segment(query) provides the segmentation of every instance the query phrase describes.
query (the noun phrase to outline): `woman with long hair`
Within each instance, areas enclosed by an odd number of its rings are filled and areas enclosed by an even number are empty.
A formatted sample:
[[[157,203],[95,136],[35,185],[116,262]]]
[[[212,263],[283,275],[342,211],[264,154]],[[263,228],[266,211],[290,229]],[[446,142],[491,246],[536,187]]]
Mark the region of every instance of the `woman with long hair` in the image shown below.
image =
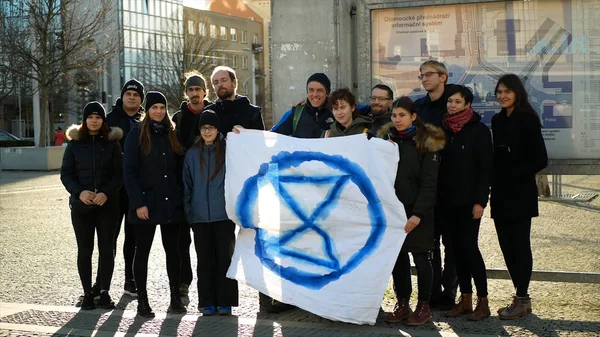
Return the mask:
[[[546,167],[548,160],[539,117],[528,101],[528,95],[518,75],[508,74],[500,78],[496,86],[495,93],[502,110],[492,118],[492,129],[494,148],[494,166],[490,197],[491,215],[494,221],[501,249],[516,292],[511,304],[498,310],[499,318],[504,319],[516,319],[530,314],[532,310],[528,290],[533,268],[533,260],[530,239],[532,218],[539,215],[537,189],[535,179],[536,173]]]
[[[436,188],[439,164],[439,157],[437,152],[444,148],[445,138],[442,130],[430,124],[423,124],[417,116],[416,107],[412,100],[407,97],[399,97],[392,105],[392,122],[380,129],[378,134],[384,138],[398,145],[400,157],[395,183],[396,195],[403,205],[408,219],[404,229],[407,235],[393,270],[392,275],[397,301],[394,311],[386,316],[386,322],[395,323],[408,318],[407,324],[413,326],[425,325],[431,318],[431,312],[429,307],[433,278],[433,272],[429,255],[434,243],[433,213],[436,197]],[[418,291],[418,301],[415,311],[411,314],[409,301],[412,291],[409,256],[408,252],[412,254],[417,269]]]
[[[61,181],[70,194],[69,203],[71,210],[71,217],[78,247],[77,260],[78,270],[84,292],[80,305],[83,310],[95,309],[94,294],[92,288],[92,258],[94,246],[94,234],[98,235],[100,296],[98,305],[105,309],[114,309],[114,303],[109,294],[114,265],[114,235],[118,222],[119,191],[123,182],[122,162],[123,158],[119,140],[124,135],[120,128],[107,126],[105,108],[98,102],[94,101],[87,104],[84,109],[82,124],[68,127],[66,135],[69,140],[64,153],[61,170]]]
[[[184,207],[187,221],[191,224],[194,234],[194,239],[197,256],[197,274],[201,275],[198,279],[198,287],[199,309],[203,315],[231,315],[232,306],[238,306],[238,286],[237,281],[227,278],[226,273],[231,262],[235,244],[235,224],[228,218],[225,208],[225,140],[218,130],[220,126],[220,119],[214,111],[206,110],[201,113],[200,120],[200,135],[194,145],[186,152],[184,164]]]
[[[373,123],[373,119],[367,116],[361,116],[357,108],[355,97],[348,88],[341,88],[331,93],[329,100],[335,121],[330,127],[330,129],[323,132],[321,138],[337,137],[365,133],[369,133]]]
[[[446,111],[442,117],[442,125],[447,137],[446,148],[441,152],[442,158],[438,180],[438,203],[437,214],[448,231],[451,240],[454,244],[453,249],[461,293],[461,299],[452,309],[446,313],[446,317],[457,317],[467,313],[469,320],[481,320],[490,316],[488,301],[486,266],[478,246],[478,238],[481,219],[488,201],[493,163],[493,149],[490,131],[481,121],[480,115],[472,110],[473,94],[470,88],[460,85],[454,85],[447,89]],[[477,289],[477,305],[474,312],[472,304],[472,278]]]
[[[161,92],[151,91],[146,94],[144,101],[146,113],[137,127],[131,130],[125,142],[124,171],[124,180],[130,203],[128,218],[131,223],[135,224],[136,248],[134,259],[134,277],[138,290],[138,315],[151,318],[154,314],[148,302],[147,286],[148,260],[157,225],[160,226],[162,242],[165,252],[171,295],[168,313],[185,313],[186,309],[182,303],[179,289],[180,269],[180,262],[178,244],[178,236],[179,224],[184,221],[181,178],[183,149],[176,137],[174,126],[168,115],[166,98]]]

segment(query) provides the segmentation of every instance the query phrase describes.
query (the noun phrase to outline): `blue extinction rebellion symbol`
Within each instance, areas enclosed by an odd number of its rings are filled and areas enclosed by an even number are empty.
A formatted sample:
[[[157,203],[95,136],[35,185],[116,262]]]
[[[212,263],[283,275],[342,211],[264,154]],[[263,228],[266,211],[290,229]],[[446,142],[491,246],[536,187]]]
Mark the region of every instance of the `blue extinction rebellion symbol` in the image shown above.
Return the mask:
[[[318,152],[299,151],[291,153],[283,151],[272,157],[271,162],[261,164],[258,173],[246,180],[235,206],[237,216],[243,227],[256,230],[255,245],[255,255],[261,260],[262,264],[284,279],[307,288],[319,289],[353,270],[378,247],[386,228],[386,220],[380,200],[371,181],[360,166],[339,155],[328,155]],[[365,244],[352,255],[344,265],[340,264],[339,258],[334,250],[331,237],[320,225],[336,205],[344,188],[350,182],[354,183],[367,200],[367,209],[371,224],[370,232]],[[291,211],[301,222],[300,226],[277,236],[269,235],[267,230],[257,227],[254,222],[259,186],[266,182],[272,185],[283,201]],[[316,206],[312,214],[308,214],[281,183],[324,185],[333,185],[324,200]],[[286,244],[311,230],[323,239],[325,258],[316,257],[301,251],[285,248]],[[330,175],[306,176],[302,175],[284,174],[283,171],[309,161],[319,161],[341,173]],[[324,268],[332,271],[325,274],[319,274],[302,270],[293,266],[283,266],[274,261],[277,256],[284,256],[303,263]],[[352,219],[348,219],[348,226],[352,226]]]

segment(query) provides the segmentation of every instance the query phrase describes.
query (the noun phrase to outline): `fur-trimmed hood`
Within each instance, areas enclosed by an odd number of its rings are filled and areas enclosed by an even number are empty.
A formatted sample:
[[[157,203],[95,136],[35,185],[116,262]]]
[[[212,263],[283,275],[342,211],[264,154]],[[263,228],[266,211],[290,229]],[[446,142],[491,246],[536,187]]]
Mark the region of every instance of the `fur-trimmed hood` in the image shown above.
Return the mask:
[[[81,138],[81,124],[73,124],[68,128],[66,132],[66,136],[69,141],[73,140],[74,141],[79,141]],[[114,127],[110,127],[110,131],[108,135],[108,141],[116,141],[120,140],[123,136],[123,132],[121,128],[113,126]]]
[[[445,146],[446,139],[444,131],[440,128],[435,126],[432,124],[427,123],[424,124],[427,137],[424,146],[431,152],[437,152],[443,149]],[[377,137],[382,138],[390,139],[394,138],[394,134],[392,133],[391,129],[395,129],[393,122],[389,122],[379,129],[377,133]]]

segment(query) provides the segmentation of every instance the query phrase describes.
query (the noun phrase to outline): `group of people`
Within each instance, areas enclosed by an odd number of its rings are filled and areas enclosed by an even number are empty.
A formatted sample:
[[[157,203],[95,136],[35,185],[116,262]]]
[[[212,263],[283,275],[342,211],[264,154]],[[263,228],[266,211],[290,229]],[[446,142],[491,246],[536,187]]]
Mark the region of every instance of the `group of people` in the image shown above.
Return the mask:
[[[315,73],[308,78],[306,85],[307,97],[287,111],[270,131],[298,138],[325,138],[359,134],[382,138],[396,144],[401,155],[394,187],[407,215],[406,237],[392,273],[397,302],[393,312],[386,314],[386,321],[422,325],[431,320],[431,307],[446,308],[448,318],[466,315],[469,320],[481,320],[490,316],[485,262],[478,248],[479,225],[489,199],[498,238],[516,293],[511,304],[497,311],[501,319],[515,319],[531,313],[531,301],[528,291],[532,270],[530,239],[531,219],[538,215],[535,174],[548,164],[539,118],[529,103],[523,83],[516,75],[506,74],[498,80],[495,93],[502,110],[492,118],[492,133],[481,121],[480,115],[471,108],[475,96],[467,86],[447,84],[448,72],[443,63],[431,59],[420,66],[420,80],[428,95],[413,102],[409,97],[394,98],[392,89],[382,83],[373,87],[369,105],[358,105],[355,97],[347,87],[331,92],[331,82],[324,73]],[[218,100],[213,103],[207,101],[208,90],[203,76],[195,72],[185,75],[185,101],[170,119],[166,99],[159,91],[144,92],[142,84],[134,78],[126,83],[111,113],[107,115],[99,102],[85,105],[82,124],[72,126],[66,131],[69,142],[64,155],[61,179],[70,194],[71,215],[78,245],[78,268],[84,292],[81,309],[115,308],[109,293],[121,220],[125,217],[125,294],[138,297],[138,315],[154,317],[147,295],[148,259],[156,228],[160,226],[171,292],[169,312],[182,313],[187,311],[180,298],[187,295],[193,277],[190,259],[191,229],[193,233],[197,258],[199,309],[205,315],[230,315],[232,306],[238,306],[238,284],[225,276],[231,261],[235,240],[235,225],[226,214],[224,193],[226,133],[246,128],[264,130],[261,109],[236,93],[237,79],[234,69],[218,66],[209,78]],[[417,270],[418,300],[414,313],[408,302],[412,293],[409,252],[412,256]],[[92,257],[95,230],[98,236],[99,263],[96,281],[92,286]],[[270,311],[284,310],[290,307],[261,294],[260,301]],[[472,279],[475,283],[477,302],[473,310]],[[444,264],[442,269],[441,243],[444,247]],[[456,303],[457,286],[461,293]]]

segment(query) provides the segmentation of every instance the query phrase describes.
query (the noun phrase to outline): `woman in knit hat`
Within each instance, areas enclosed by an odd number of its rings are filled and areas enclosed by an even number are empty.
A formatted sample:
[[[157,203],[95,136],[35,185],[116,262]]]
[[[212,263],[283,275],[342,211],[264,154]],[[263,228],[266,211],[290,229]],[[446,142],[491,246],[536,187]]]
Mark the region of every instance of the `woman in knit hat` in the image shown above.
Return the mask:
[[[220,119],[213,110],[204,110],[200,117],[200,135],[192,148],[188,150],[185,156],[183,176],[184,186],[184,205],[186,217],[194,232],[194,238],[197,255],[197,264],[198,284],[199,310],[205,315],[230,315],[232,306],[238,306],[238,286],[237,281],[227,278],[226,273],[232,258],[235,242],[235,224],[228,218],[225,208],[225,193],[224,189],[225,171],[225,141],[223,136],[219,133]]]
[[[120,128],[107,126],[105,108],[98,102],[94,101],[87,104],[84,109],[82,123],[68,128],[66,134],[69,141],[65,150],[61,170],[61,181],[70,194],[69,205],[78,248],[77,261],[78,270],[84,292],[80,305],[83,310],[90,310],[95,308],[94,294],[92,290],[92,257],[94,246],[94,234],[97,233],[98,239],[100,280],[98,305],[105,309],[114,309],[114,303],[109,294],[114,264],[114,233],[118,223],[119,190],[123,183],[122,162],[122,151],[118,140],[124,135]]]
[[[148,302],[147,287],[148,259],[157,226],[160,226],[162,241],[166,256],[167,272],[169,279],[171,294],[169,313],[185,313],[186,309],[181,301],[179,289],[180,263],[178,245],[178,234],[179,224],[184,221],[181,191],[181,168],[183,149],[176,137],[174,127],[168,115],[166,98],[161,92],[151,91],[145,95],[145,115],[138,126],[130,131],[125,143],[124,170],[124,181],[130,203],[128,218],[135,226],[136,250],[133,269],[135,281],[138,288],[138,315],[152,318],[154,314]]]

